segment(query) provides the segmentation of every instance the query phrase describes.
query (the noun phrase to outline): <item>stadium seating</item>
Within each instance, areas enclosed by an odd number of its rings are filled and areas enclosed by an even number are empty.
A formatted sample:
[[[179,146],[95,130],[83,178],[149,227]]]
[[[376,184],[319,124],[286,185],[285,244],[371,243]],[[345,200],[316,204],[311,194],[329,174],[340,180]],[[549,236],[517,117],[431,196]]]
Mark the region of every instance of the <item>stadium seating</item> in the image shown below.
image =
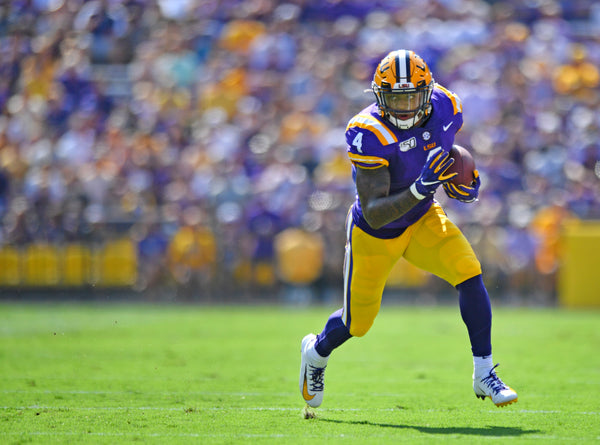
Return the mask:
[[[72,243],[65,246],[63,250],[63,256],[64,260],[63,267],[63,274],[61,283],[65,286],[70,287],[81,287],[91,284],[92,258],[92,252],[89,247],[79,243]]]
[[[316,280],[320,275],[322,271],[324,254],[324,247],[323,242],[319,235],[314,233],[310,233],[300,229],[291,228],[283,231],[276,236],[275,241],[275,246],[277,262],[277,269],[280,279],[287,283],[297,285],[304,285],[309,284]]]
[[[22,253],[23,275],[22,284],[27,287],[44,287],[55,286],[60,283],[60,255],[59,250],[56,246],[49,244],[40,242],[31,244],[26,247]]]
[[[130,286],[134,285],[137,279],[137,256],[135,246],[131,240],[126,238],[108,241],[105,245],[95,251],[94,256],[94,269],[95,285],[99,287],[115,287]]]
[[[0,249],[0,287],[9,287],[21,285],[21,277],[20,254],[18,248],[11,246],[5,246]]]

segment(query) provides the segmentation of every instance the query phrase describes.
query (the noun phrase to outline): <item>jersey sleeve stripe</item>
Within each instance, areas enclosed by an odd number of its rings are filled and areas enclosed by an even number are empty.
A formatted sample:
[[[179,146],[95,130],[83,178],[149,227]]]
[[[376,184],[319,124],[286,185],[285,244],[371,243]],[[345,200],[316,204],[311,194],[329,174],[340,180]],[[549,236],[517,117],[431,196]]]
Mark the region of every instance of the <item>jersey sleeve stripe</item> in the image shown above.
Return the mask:
[[[436,84],[436,88],[437,88],[445,94],[446,94],[453,104],[454,114],[455,116],[458,112],[462,112],[462,104],[459,97],[441,85],[440,84]]]
[[[372,132],[383,145],[387,145],[398,142],[397,137],[387,128],[383,124],[373,117],[368,115],[356,115],[349,123],[347,129],[354,127],[358,127]]]
[[[374,167],[385,166],[389,166],[389,161],[383,158],[372,156],[366,156],[360,155],[353,153],[347,153],[351,161],[356,163],[365,164]]]

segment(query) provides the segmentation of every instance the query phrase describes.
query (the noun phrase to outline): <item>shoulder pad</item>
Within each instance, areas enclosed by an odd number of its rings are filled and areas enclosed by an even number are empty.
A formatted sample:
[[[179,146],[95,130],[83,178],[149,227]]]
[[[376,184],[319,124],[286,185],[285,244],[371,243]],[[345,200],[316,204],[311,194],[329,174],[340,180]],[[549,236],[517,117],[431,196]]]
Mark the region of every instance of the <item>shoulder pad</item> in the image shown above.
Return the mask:
[[[347,136],[351,131],[353,129],[363,129],[373,134],[377,139],[381,145],[388,145],[399,142],[394,133],[383,123],[370,114],[358,114],[351,119],[346,129]],[[350,140],[348,144],[352,144]]]
[[[454,115],[459,114],[457,113],[462,113],[462,102],[460,98],[459,98],[457,94],[447,89],[441,85],[436,83],[435,88],[442,93],[441,96],[446,97],[450,100],[453,106],[453,111]]]

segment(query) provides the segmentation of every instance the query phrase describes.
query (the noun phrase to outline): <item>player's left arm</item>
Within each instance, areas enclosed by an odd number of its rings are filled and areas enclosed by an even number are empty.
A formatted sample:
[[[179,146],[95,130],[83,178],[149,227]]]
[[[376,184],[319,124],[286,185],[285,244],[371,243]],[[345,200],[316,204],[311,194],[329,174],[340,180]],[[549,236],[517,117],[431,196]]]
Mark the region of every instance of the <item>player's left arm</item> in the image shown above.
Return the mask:
[[[481,184],[481,179],[478,170],[474,170],[473,174],[474,176],[473,180],[469,185],[461,184],[456,184],[449,182],[444,183],[443,186],[447,196],[460,202],[469,203],[477,201],[479,196],[479,191]]]
[[[478,170],[474,170],[474,179],[472,183],[468,186],[462,184],[458,185],[448,182],[443,184],[444,189],[448,197],[452,198],[465,203],[469,203],[477,201],[478,199],[481,182],[480,176]]]
[[[481,179],[478,171],[474,170],[474,181],[469,185],[457,185],[450,182],[443,183],[443,187],[448,197],[467,203],[470,203],[478,200]],[[448,108],[452,109],[454,128],[454,133],[452,136],[452,140],[446,143],[447,146],[452,146],[456,134],[462,129],[463,123],[463,111],[462,102],[459,96],[455,93],[438,84],[437,88],[443,92],[449,100],[452,106]]]

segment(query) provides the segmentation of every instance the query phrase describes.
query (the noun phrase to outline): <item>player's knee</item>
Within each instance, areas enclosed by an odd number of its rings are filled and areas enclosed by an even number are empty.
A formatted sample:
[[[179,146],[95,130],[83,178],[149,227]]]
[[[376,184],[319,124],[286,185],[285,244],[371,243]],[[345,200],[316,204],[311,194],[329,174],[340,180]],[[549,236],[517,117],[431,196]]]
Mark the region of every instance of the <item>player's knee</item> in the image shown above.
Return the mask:
[[[349,331],[352,336],[357,337],[361,337],[365,335],[369,330],[372,325],[372,322],[359,322],[355,323],[354,320],[351,324]]]
[[[472,255],[466,255],[459,259],[454,262],[455,274],[454,280],[456,284],[455,285],[461,283],[470,279],[482,273],[481,264],[473,253]]]

